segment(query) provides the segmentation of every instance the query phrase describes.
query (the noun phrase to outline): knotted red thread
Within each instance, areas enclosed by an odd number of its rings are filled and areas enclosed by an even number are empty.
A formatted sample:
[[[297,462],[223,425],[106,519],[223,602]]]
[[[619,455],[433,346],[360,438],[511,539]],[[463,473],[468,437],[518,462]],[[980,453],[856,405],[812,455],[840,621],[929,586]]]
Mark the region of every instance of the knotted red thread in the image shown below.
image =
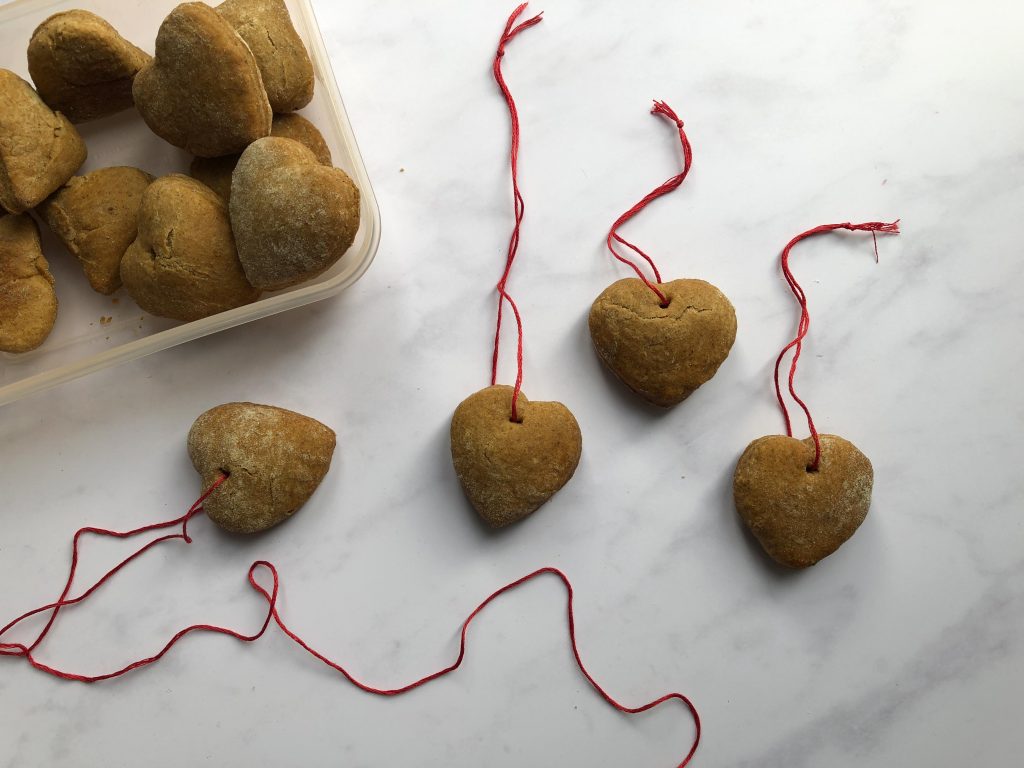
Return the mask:
[[[692,164],[692,149],[684,128],[684,123],[664,101],[655,101],[651,113],[655,115],[661,115],[674,122],[677,128],[683,152],[684,164],[682,172],[669,179],[649,193],[614,222],[610,230],[606,241],[608,249],[615,258],[632,268],[639,278],[658,297],[662,307],[668,307],[668,299],[658,287],[662,282],[660,273],[653,259],[637,246],[618,235],[618,229],[641,211],[654,200],[675,190],[682,184],[689,172]],[[615,241],[633,251],[647,262],[653,271],[655,279],[654,284],[644,275],[638,264],[618,252],[615,247]]]
[[[515,9],[508,19],[498,45],[492,68],[494,78],[498,85],[506,102],[511,122],[510,162],[514,203],[514,225],[509,243],[504,271],[497,285],[498,297],[496,328],[493,352],[491,386],[497,383],[500,340],[504,302],[508,302],[514,314],[517,326],[517,372],[511,406],[511,420],[518,422],[517,403],[523,380],[523,326],[521,316],[516,304],[506,289],[512,266],[518,251],[522,223],[525,211],[525,203],[518,184],[518,157],[520,141],[520,121],[515,102],[501,71],[501,61],[505,54],[505,46],[520,32],[541,22],[542,13],[516,25],[516,21],[528,4],[524,3]]]
[[[593,689],[612,707],[626,714],[640,714],[671,700],[678,700],[686,707],[694,721],[694,736],[690,749],[676,768],[682,768],[689,764],[699,744],[701,733],[701,722],[697,711],[690,699],[680,693],[670,693],[637,707],[629,707],[614,699],[595,679],[586,668],[577,645],[573,604],[574,590],[568,577],[556,567],[543,567],[494,591],[472,611],[461,625],[459,650],[454,663],[398,688],[377,688],[360,681],[344,667],[313,648],[286,624],[278,608],[280,578],[276,567],[268,561],[258,560],[250,566],[247,576],[249,584],[267,603],[267,613],[258,631],[248,634],[211,624],[195,624],[180,630],[155,654],[108,673],[97,675],[84,675],[58,669],[36,659],[34,652],[50,632],[61,608],[82,603],[129,563],[160,543],[179,539],[188,544],[193,542],[187,531],[188,521],[202,511],[202,503],[229,477],[223,474],[181,517],[122,532],[90,527],[81,528],[73,537],[72,560],[66,585],[57,601],[22,614],[0,629],[0,637],[28,618],[46,611],[52,612],[44,628],[30,645],[0,642],[0,656],[23,657],[35,669],[64,680],[91,683],[112,679],[158,661],[181,639],[195,631],[226,635],[243,642],[254,642],[264,635],[272,621],[294,642],[312,656],[339,673],[351,684],[365,692],[381,696],[398,696],[457,670],[465,660],[469,625],[490,603],[505,593],[545,574],[555,575],[566,589],[568,632],[576,664]],[[125,539],[147,532],[179,526],[182,531],[154,539],[123,560],[77,597],[68,598],[78,565],[80,538],[86,533]],[[270,571],[272,586],[269,590],[257,581],[256,574],[260,568]]]
[[[800,305],[801,310],[796,337],[783,348],[776,361],[774,369],[774,381],[777,398],[785,420],[787,436],[792,437],[793,433],[790,416],[782,394],[779,377],[781,364],[785,355],[790,349],[794,349],[789,371],[788,382],[789,393],[805,414],[811,436],[815,445],[815,456],[807,471],[818,471],[821,455],[820,438],[807,405],[795,392],[794,381],[803,340],[807,335],[810,322],[806,294],[793,275],[789,267],[789,256],[793,247],[806,238],[822,233],[840,229],[852,231],[868,231],[872,233],[876,263],[878,261],[877,232],[899,234],[899,220],[891,223],[873,222],[856,224],[846,223],[821,225],[794,237],[784,248],[781,255],[781,264],[783,273],[790,288]]]

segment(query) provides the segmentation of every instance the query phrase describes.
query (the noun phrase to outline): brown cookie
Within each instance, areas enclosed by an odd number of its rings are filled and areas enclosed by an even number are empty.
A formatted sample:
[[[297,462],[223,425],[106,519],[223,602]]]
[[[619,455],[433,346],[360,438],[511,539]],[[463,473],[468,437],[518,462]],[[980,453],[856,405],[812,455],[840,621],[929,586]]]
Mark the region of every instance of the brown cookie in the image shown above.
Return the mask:
[[[299,142],[311,150],[322,165],[332,166],[332,154],[320,130],[311,122],[303,116],[296,114],[281,114],[274,117],[271,135],[281,138],[288,138]]]
[[[42,344],[50,333],[56,320],[58,304],[53,279],[41,249],[38,226],[29,215],[5,215],[0,211],[0,352],[21,353],[33,350]]]
[[[231,221],[245,273],[253,285],[266,290],[275,290],[298,284],[317,276],[335,264],[351,246],[359,227],[360,209],[360,191],[342,170],[323,166],[308,148],[291,139],[268,137],[255,142],[243,153],[233,174],[230,204]]]
[[[110,115],[133,106],[132,88],[136,72],[151,59],[149,55],[123,38],[107,21],[85,10],[70,10],[51,16],[38,26],[30,40],[28,50],[28,65],[30,74],[43,101],[53,109],[62,112],[73,122],[78,123]]]
[[[599,356],[614,374],[632,390],[651,403],[665,408],[679,403],[714,375],[728,355],[736,337],[737,325],[735,311],[728,299],[714,286],[702,280],[684,279],[660,284],[659,288],[670,302],[663,308],[658,298],[639,278],[626,278],[613,283],[593,303],[589,317],[589,327],[594,346]]]
[[[305,47],[294,27],[284,0],[227,0],[216,8],[247,44],[255,56],[274,113],[292,112],[306,105],[312,100],[314,88],[314,76],[312,63]]]
[[[820,438],[822,451],[817,471],[809,471],[815,453],[812,438],[801,440],[780,435],[766,436],[753,441],[742,454],[735,471],[733,484],[735,505],[742,519],[770,557],[781,564],[793,568],[807,568],[837,550],[859,527],[867,515],[871,499],[873,472],[871,462],[851,443],[835,435],[821,434]]]
[[[320,131],[308,120],[297,114],[274,115],[271,136],[282,138],[288,138],[298,141],[313,151],[320,163],[327,166],[332,166],[331,153]],[[207,185],[225,200],[229,200],[232,176],[240,155],[235,155],[216,158],[196,158],[191,162],[190,175]]]
[[[336,435],[332,430],[314,419],[280,408],[249,403],[229,403],[204,412],[194,423],[188,435],[188,452],[193,465],[202,478],[203,487],[208,488],[225,473],[229,478],[204,501],[204,510],[211,520],[226,531],[249,534],[264,531],[291,517],[312,495],[329,470],[336,444]]]
[[[125,253],[121,263],[121,277],[125,287],[142,309],[155,315],[183,321],[192,321],[250,303],[258,298],[260,292],[248,283],[238,259],[225,204],[213,191],[190,177],[175,174],[155,180],[143,194],[138,223],[138,236]]]
[[[120,263],[125,252],[137,236],[138,216],[143,194],[153,180],[149,174],[133,167],[111,167],[74,177],[37,209],[60,240],[79,261],[92,288],[99,293],[111,294],[121,286]]]
[[[20,213],[36,206],[74,175],[86,158],[86,147],[75,128],[63,115],[53,112],[39,97],[30,84],[8,70],[0,69],[0,207],[11,213]]]
[[[155,58],[141,69],[135,79],[133,93],[137,108],[152,130],[167,141],[198,156],[215,157],[240,152],[252,142],[270,134],[272,113],[256,62],[250,49],[220,14],[203,3],[193,2],[177,6],[161,25],[157,36]]]
[[[570,411],[559,402],[530,402],[521,391],[517,403],[518,422],[511,421],[512,386],[492,386],[473,394],[459,405],[453,416],[450,433],[453,465],[466,495],[480,516],[492,527],[502,527],[523,519],[540,507],[570,480],[580,460],[582,448],[582,437],[578,424]]]

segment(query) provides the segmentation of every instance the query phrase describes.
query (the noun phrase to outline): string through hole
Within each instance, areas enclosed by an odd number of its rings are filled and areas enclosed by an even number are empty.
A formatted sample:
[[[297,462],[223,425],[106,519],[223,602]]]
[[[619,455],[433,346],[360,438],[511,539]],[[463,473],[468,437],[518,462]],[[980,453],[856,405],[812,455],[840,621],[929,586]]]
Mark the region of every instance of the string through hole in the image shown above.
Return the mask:
[[[851,232],[866,231],[871,233],[874,240],[876,263],[878,259],[876,232],[899,234],[899,220],[890,223],[872,222],[853,224],[849,222],[820,225],[798,235],[788,242],[782,251],[780,260],[783,274],[800,307],[800,313],[796,336],[781,351],[776,359],[774,367],[774,382],[776,395],[786,426],[786,436],[793,437],[793,430],[789,411],[784,399],[780,373],[781,367],[788,352],[793,350],[789,368],[788,383],[788,392],[806,416],[809,432],[814,444],[814,459],[807,467],[808,472],[817,472],[822,456],[821,440],[808,406],[797,394],[794,385],[797,366],[809,328],[810,320],[806,294],[795,278],[789,266],[789,261],[792,249],[804,239],[823,233],[838,230],[846,230]]]
[[[662,277],[652,257],[631,242],[619,235],[618,230],[656,199],[670,193],[679,187],[687,177],[692,164],[692,149],[683,127],[683,122],[664,101],[655,101],[651,113],[665,117],[675,125],[683,153],[683,167],[680,173],[667,180],[654,189],[616,220],[609,231],[606,241],[607,248],[614,258],[630,267],[638,277],[658,298],[662,309],[668,309],[671,300],[658,288],[662,283]],[[645,276],[638,263],[618,250],[616,244],[624,246],[645,261],[652,271],[654,280],[650,280]]]

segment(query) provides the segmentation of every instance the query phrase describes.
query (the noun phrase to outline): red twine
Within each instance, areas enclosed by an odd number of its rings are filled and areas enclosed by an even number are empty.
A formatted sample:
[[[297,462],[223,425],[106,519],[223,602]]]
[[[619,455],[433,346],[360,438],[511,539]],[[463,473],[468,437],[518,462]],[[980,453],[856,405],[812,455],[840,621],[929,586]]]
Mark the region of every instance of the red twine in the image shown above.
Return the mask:
[[[796,337],[783,348],[776,361],[774,371],[774,381],[777,398],[785,420],[787,436],[792,437],[793,433],[790,416],[782,394],[779,378],[780,368],[783,358],[790,349],[795,348],[790,367],[788,379],[789,394],[805,413],[810,433],[815,445],[815,455],[813,461],[808,467],[808,471],[818,471],[821,455],[820,439],[807,404],[795,393],[794,382],[798,362],[802,349],[802,343],[808,332],[810,322],[806,294],[794,277],[789,267],[789,256],[793,247],[806,238],[822,233],[840,229],[852,231],[868,231],[872,233],[876,263],[878,262],[877,232],[899,234],[899,220],[891,223],[873,222],[854,224],[848,223],[821,225],[794,237],[784,248],[781,255],[781,262],[783,273],[788,284],[800,305],[801,310]]]
[[[44,640],[52,628],[59,612],[64,607],[81,603],[123,568],[150,549],[164,542],[179,539],[190,545],[192,540],[187,531],[188,521],[202,510],[202,503],[222,484],[227,480],[228,475],[222,475],[190,508],[184,515],[169,521],[147,525],[127,531],[115,531],[92,527],[78,529],[73,538],[72,559],[66,584],[57,601],[29,611],[9,622],[0,631],[0,639],[13,628],[29,618],[45,611],[51,612],[45,626],[30,645],[0,642],[0,656],[23,656],[34,668],[63,679],[84,682],[96,682],[121,676],[137,668],[149,665],[163,657],[180,638],[194,631],[207,631],[227,634],[242,640],[253,641],[265,632],[269,619],[255,636],[244,636],[228,629],[206,625],[193,625],[180,631],[155,655],[132,663],[115,672],[94,676],[81,675],[62,671],[42,663],[34,657],[33,652]],[[180,525],[180,533],[165,535],[152,540],[111,569],[78,597],[68,598],[78,566],[80,539],[86,533],[122,539],[130,538],[143,533],[171,528]]]
[[[525,204],[518,183],[518,157],[520,138],[520,125],[518,113],[514,100],[501,71],[501,61],[505,54],[505,46],[520,32],[541,22],[541,13],[517,25],[514,24],[528,4],[524,2],[514,10],[507,22],[499,42],[492,68],[494,77],[506,101],[511,121],[511,140],[510,157],[515,221],[508,248],[505,268],[497,287],[499,293],[495,336],[492,360],[491,386],[496,385],[503,309],[503,303],[507,301],[515,316],[518,337],[517,356],[517,374],[511,404],[511,421],[518,421],[517,402],[523,380],[523,326],[520,313],[514,301],[505,288],[519,247],[521,227],[525,211]]]
[[[381,696],[398,696],[459,669],[465,657],[469,626],[487,605],[505,593],[545,574],[556,576],[566,588],[568,632],[574,658],[581,672],[593,688],[609,705],[626,714],[640,714],[673,699],[683,703],[694,720],[694,737],[691,747],[677,768],[684,768],[691,760],[699,744],[701,733],[700,719],[694,704],[681,693],[670,693],[637,707],[629,707],[617,701],[598,683],[585,667],[577,645],[573,605],[574,591],[568,577],[559,569],[552,567],[541,568],[496,590],[475,608],[461,625],[459,649],[455,661],[446,667],[408,684],[392,689],[373,687],[357,679],[344,667],[313,648],[285,623],[278,608],[280,580],[276,567],[268,561],[258,560],[250,566],[247,577],[250,585],[267,603],[267,613],[259,629],[254,634],[247,634],[228,628],[207,624],[192,625],[179,631],[155,654],[129,664],[115,671],[97,675],[84,675],[57,669],[38,660],[33,654],[50,632],[61,608],[82,603],[124,567],[147,551],[164,542],[179,539],[188,544],[193,542],[186,529],[189,520],[203,511],[202,504],[229,477],[223,474],[181,517],[122,532],[90,527],[81,528],[73,537],[72,561],[65,587],[56,601],[24,613],[0,629],[0,640],[12,629],[30,617],[50,610],[50,616],[43,629],[32,643],[0,642],[0,656],[21,657],[38,670],[64,680],[92,683],[119,677],[160,660],[180,640],[193,632],[205,632],[225,635],[247,643],[256,641],[263,636],[272,621],[293,641],[312,656],[339,673],[351,684],[365,692]],[[77,597],[69,598],[78,564],[80,538],[86,533],[125,539],[147,532],[180,526],[180,532],[162,536],[149,542],[111,569]],[[269,590],[256,581],[256,572],[262,568],[270,573],[273,585]]]
[[[659,271],[652,258],[635,245],[618,235],[618,229],[641,211],[654,200],[675,190],[682,184],[690,170],[692,162],[692,148],[684,130],[684,123],[664,101],[655,101],[651,113],[657,115],[661,115],[674,122],[678,130],[684,158],[684,166],[681,173],[669,179],[649,193],[614,222],[607,237],[607,246],[612,255],[621,262],[631,267],[643,283],[655,293],[663,307],[668,306],[668,299],[658,287],[662,281]],[[615,248],[614,241],[625,246],[633,251],[647,262],[653,271],[655,279],[654,284],[649,280],[635,262],[619,253]]]

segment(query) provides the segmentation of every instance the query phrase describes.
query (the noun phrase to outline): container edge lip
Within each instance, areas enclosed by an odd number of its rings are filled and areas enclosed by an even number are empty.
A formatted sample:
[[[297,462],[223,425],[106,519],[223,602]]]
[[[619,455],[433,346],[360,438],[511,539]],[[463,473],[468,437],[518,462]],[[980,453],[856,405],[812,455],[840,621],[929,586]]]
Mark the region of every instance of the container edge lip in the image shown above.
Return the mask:
[[[262,300],[262,305],[255,314],[248,305],[192,322],[180,325],[86,358],[78,363],[34,375],[0,388],[0,408],[30,394],[43,391],[109,367],[118,365],[169,349],[178,345],[332,297],[352,286],[366,273],[373,261],[379,245],[381,231],[379,213],[372,195],[368,202],[376,214],[371,220],[372,228],[368,234],[368,255],[356,270],[340,279],[329,283],[309,286],[278,296]]]
[[[327,106],[351,156],[360,191],[362,212],[367,224],[365,255],[354,269],[321,283],[301,287],[287,293],[262,299],[255,303],[195,321],[179,325],[48,371],[44,371],[0,387],[0,407],[75,379],[226,330],[338,295],[363,277],[374,261],[380,244],[382,226],[379,205],[329,59],[314,9],[308,0],[295,0],[304,25],[309,32],[307,44],[328,95]],[[13,0],[0,5],[0,22],[24,13],[44,10],[62,4],[56,0],[41,3],[37,0]]]

